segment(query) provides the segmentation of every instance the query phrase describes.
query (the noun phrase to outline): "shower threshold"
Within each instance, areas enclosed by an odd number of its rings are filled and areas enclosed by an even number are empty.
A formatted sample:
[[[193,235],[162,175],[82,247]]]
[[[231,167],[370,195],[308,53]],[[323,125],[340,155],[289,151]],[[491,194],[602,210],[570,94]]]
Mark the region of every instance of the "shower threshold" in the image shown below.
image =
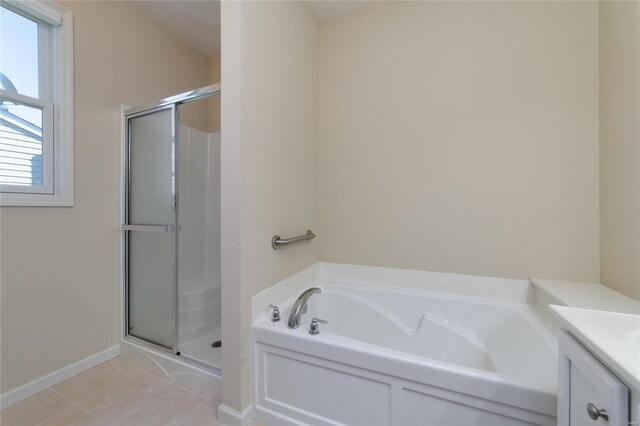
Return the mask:
[[[135,364],[155,375],[195,390],[213,399],[221,399],[222,386],[221,379],[222,374],[220,369],[209,365],[204,368],[204,363],[190,359],[187,354],[183,356],[178,356],[156,350],[125,339],[120,342],[120,356],[124,360]]]

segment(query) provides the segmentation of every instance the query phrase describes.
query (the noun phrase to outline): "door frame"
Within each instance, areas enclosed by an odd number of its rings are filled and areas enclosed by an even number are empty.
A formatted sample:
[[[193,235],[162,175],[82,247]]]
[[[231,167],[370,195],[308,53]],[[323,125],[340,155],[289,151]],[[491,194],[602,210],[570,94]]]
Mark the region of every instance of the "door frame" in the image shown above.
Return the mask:
[[[177,282],[178,272],[178,252],[177,247],[178,202],[177,181],[179,177],[177,154],[177,133],[176,129],[177,117],[177,105],[174,103],[151,108],[132,113],[125,112],[124,121],[125,130],[124,134],[125,140],[124,177],[123,188],[124,192],[123,207],[123,222],[121,226],[124,241],[123,248],[124,286],[124,329],[125,337],[139,343],[143,342],[157,349],[174,353],[178,353],[178,290]],[[130,334],[129,319],[130,304],[129,295],[130,286],[129,275],[129,234],[132,230],[126,227],[139,226],[144,229],[145,225],[130,223],[129,214],[129,209],[131,194],[131,131],[130,120],[161,112],[161,111],[171,110],[171,140],[172,162],[171,166],[174,171],[174,178],[171,190],[171,196],[173,201],[171,223],[160,225],[168,228],[164,231],[173,233],[172,245],[174,280],[174,290],[172,300],[172,342],[170,348],[160,343],[148,340],[141,336],[134,336]],[[141,229],[137,232],[158,232],[153,230],[146,231]]]

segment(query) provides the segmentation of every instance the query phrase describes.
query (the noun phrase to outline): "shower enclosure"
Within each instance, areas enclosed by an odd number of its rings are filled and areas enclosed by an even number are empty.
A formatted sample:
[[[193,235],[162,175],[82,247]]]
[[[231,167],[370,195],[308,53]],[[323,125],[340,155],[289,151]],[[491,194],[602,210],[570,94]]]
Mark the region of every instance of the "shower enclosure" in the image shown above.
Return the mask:
[[[168,98],[149,105],[127,109],[124,113],[124,164],[123,221],[124,339],[182,360],[213,372],[220,372],[220,135],[212,116],[212,102],[219,100],[220,88],[218,84]]]

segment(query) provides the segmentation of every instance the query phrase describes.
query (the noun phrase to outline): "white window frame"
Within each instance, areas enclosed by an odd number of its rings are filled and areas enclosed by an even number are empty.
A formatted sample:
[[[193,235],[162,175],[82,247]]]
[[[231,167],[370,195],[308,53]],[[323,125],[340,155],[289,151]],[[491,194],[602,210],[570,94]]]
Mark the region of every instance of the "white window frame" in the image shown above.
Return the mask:
[[[42,111],[42,148],[43,170],[43,186],[31,186],[4,184],[0,185],[0,196],[4,206],[5,197],[11,197],[17,195],[54,195],[54,180],[55,176],[54,169],[54,107],[52,102],[26,96],[19,94],[2,91],[2,98],[23,105],[36,108]]]
[[[41,67],[39,74],[39,100],[28,96],[2,91],[2,97],[23,104],[39,108],[43,111],[43,162],[45,174],[43,187],[19,187],[15,185],[0,185],[0,206],[74,206],[73,169],[73,16],[71,12],[53,1],[41,0],[2,0],[9,8],[51,25],[50,31],[41,32],[39,40],[43,41],[42,37],[49,37],[46,44],[50,44],[50,49],[46,49],[38,55],[51,55],[44,61],[40,61]],[[42,68],[47,62],[50,66],[49,71]]]

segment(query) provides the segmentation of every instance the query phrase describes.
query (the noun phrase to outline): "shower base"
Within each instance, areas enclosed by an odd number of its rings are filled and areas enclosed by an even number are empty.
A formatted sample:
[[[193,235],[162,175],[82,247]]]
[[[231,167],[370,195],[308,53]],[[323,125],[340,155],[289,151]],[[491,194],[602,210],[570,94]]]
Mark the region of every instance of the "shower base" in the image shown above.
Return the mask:
[[[212,343],[221,339],[221,329],[219,324],[203,334],[179,345],[181,354],[201,363],[206,364],[218,369],[221,369],[221,359],[222,349],[212,347]]]

